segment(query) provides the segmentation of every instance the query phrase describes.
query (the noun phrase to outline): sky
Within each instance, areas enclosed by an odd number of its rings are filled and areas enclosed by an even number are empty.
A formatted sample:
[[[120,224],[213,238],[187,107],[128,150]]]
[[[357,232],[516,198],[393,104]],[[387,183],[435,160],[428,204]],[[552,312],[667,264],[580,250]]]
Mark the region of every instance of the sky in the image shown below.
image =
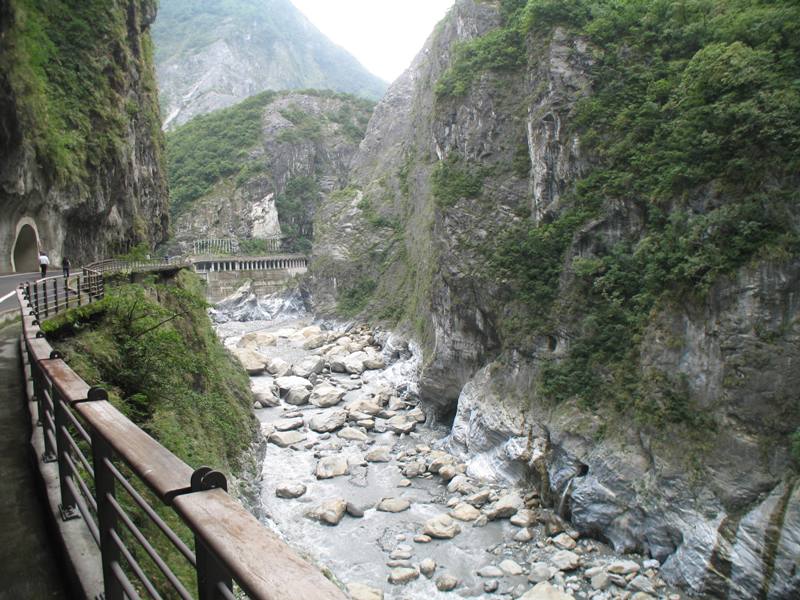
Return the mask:
[[[346,49],[374,74],[391,83],[409,66],[438,22],[452,5],[455,0],[290,0],[294,5],[332,41]]]

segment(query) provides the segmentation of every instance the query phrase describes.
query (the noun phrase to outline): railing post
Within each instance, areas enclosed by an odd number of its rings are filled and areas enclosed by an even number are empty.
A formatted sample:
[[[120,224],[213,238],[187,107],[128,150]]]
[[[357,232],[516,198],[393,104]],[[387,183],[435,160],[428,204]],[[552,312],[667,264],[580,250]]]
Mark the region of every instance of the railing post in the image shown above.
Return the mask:
[[[226,587],[228,591],[232,590],[233,583],[231,574],[219,561],[206,545],[199,535],[195,534],[195,548],[198,589],[198,600],[220,600],[226,598],[222,594],[220,587]],[[207,467],[199,467],[191,476],[191,490],[196,493],[213,489],[222,489],[227,491],[227,482],[224,475]]]
[[[218,561],[214,555],[207,547],[197,534],[195,537],[195,547],[198,589],[198,600],[219,600],[224,598],[220,590],[220,586],[226,586],[228,590],[232,590],[232,577],[225,567]]]
[[[57,314],[59,311],[59,306],[58,285],[58,281],[55,277],[52,281],[53,286],[54,306],[54,314]]]
[[[50,392],[55,414],[55,432],[61,500],[59,508],[63,521],[71,520],[80,516],[73,493],[67,482],[73,476],[68,470],[68,463],[66,458],[69,453],[70,446],[67,440],[68,432],[68,422],[60,395],[55,386],[50,386]]]
[[[42,434],[44,445],[44,451],[41,458],[43,463],[56,462],[57,457],[50,438],[47,434],[48,428],[48,423],[47,414],[49,414],[49,407],[45,399],[44,393],[45,389],[44,383],[45,379],[40,366],[36,360],[31,360],[30,362],[34,396],[37,402],[38,412],[38,417],[37,426],[42,427]],[[55,423],[55,416],[50,413],[50,416]],[[51,400],[53,399],[52,390],[49,390]]]
[[[92,448],[95,488],[95,495],[97,503],[97,512],[104,585],[104,600],[124,600],[123,587],[113,572],[113,565],[120,561],[120,551],[112,536],[117,526],[117,515],[108,497],[115,498],[115,478],[105,461],[112,461],[113,453],[111,445],[100,435],[92,431]]]
[[[39,303],[38,290],[38,286],[35,281],[33,284],[33,296],[32,300],[34,313],[38,319],[39,313]]]

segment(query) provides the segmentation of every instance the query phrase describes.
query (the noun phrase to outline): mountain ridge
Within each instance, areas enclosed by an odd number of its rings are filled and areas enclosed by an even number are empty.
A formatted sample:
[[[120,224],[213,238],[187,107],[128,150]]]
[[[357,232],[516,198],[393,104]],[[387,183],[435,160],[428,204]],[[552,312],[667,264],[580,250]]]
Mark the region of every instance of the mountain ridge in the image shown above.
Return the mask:
[[[262,91],[317,88],[355,94],[373,100],[380,99],[388,84],[369,72],[348,52],[328,39],[288,0],[216,0],[199,5],[188,0],[162,0],[157,21],[152,28],[156,48],[155,57],[164,127],[168,129],[186,122],[195,116],[230,106]]]

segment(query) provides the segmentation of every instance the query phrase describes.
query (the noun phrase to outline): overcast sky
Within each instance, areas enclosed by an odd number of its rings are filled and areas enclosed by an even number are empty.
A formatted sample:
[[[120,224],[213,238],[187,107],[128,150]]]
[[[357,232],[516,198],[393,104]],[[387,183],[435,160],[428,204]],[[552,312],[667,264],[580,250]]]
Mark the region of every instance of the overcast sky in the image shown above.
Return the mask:
[[[334,42],[348,50],[369,70],[388,82],[392,82],[408,67],[438,22],[452,5],[453,0],[291,0],[318,28]]]

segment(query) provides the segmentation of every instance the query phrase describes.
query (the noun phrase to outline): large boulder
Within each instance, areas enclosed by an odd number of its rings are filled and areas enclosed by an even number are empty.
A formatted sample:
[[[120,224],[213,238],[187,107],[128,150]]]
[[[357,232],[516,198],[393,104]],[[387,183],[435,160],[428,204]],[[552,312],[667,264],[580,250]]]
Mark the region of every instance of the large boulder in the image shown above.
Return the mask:
[[[278,377],[274,380],[274,384],[278,391],[280,397],[284,397],[291,389],[300,387],[309,389],[309,390],[313,388],[313,384],[307,379],[295,376],[285,376],[283,377]]]
[[[341,455],[334,455],[321,458],[317,464],[315,472],[317,479],[328,479],[347,474],[349,471],[349,465],[347,459]]]
[[[433,538],[448,539],[455,537],[461,530],[459,525],[447,514],[441,514],[426,521],[423,528],[423,533]]]
[[[554,586],[546,582],[541,582],[523,595],[519,600],[574,600],[574,596],[570,594],[563,592]]]
[[[287,392],[284,398],[286,403],[297,406],[307,404],[311,395],[311,391],[304,387],[294,387]]]
[[[331,499],[325,501],[317,507],[308,512],[306,515],[325,524],[334,526],[338,524],[344,516],[347,504],[345,500],[341,499]]]
[[[364,352],[358,351],[347,356],[343,361],[346,372],[353,374],[360,374],[364,372],[365,368],[364,361],[368,359],[368,355]]]
[[[379,511],[393,513],[398,513],[410,509],[411,504],[407,499],[401,498],[383,498],[378,504],[376,508]]]
[[[406,414],[399,414],[388,419],[387,424],[388,428],[398,434],[408,434],[416,428],[417,422],[415,419],[411,418]]]
[[[333,406],[339,403],[344,395],[345,391],[327,383],[323,383],[314,388],[309,400],[311,404],[323,408]]]
[[[276,337],[270,333],[264,332],[252,332],[244,335],[239,341],[237,345],[239,348],[243,348],[255,350],[260,347],[267,347],[274,346],[276,341]]]
[[[326,433],[334,431],[344,426],[347,420],[347,411],[340,409],[321,411],[313,415],[310,419],[308,424],[310,429],[319,433]]]
[[[245,348],[233,348],[231,351],[233,355],[237,358],[249,375],[258,375],[264,372],[266,365],[266,358],[253,350]]]
[[[283,448],[288,447],[303,441],[306,439],[306,435],[298,431],[294,430],[284,432],[276,431],[270,434],[267,441],[269,442]]]
[[[314,356],[303,359],[299,364],[295,364],[292,368],[292,373],[296,376],[304,378],[308,378],[313,374],[318,374],[322,372],[324,367],[324,361],[321,357]]]
[[[266,371],[276,377],[284,377],[290,374],[292,370],[292,366],[286,361],[279,357],[276,357],[269,360],[266,365]]]

